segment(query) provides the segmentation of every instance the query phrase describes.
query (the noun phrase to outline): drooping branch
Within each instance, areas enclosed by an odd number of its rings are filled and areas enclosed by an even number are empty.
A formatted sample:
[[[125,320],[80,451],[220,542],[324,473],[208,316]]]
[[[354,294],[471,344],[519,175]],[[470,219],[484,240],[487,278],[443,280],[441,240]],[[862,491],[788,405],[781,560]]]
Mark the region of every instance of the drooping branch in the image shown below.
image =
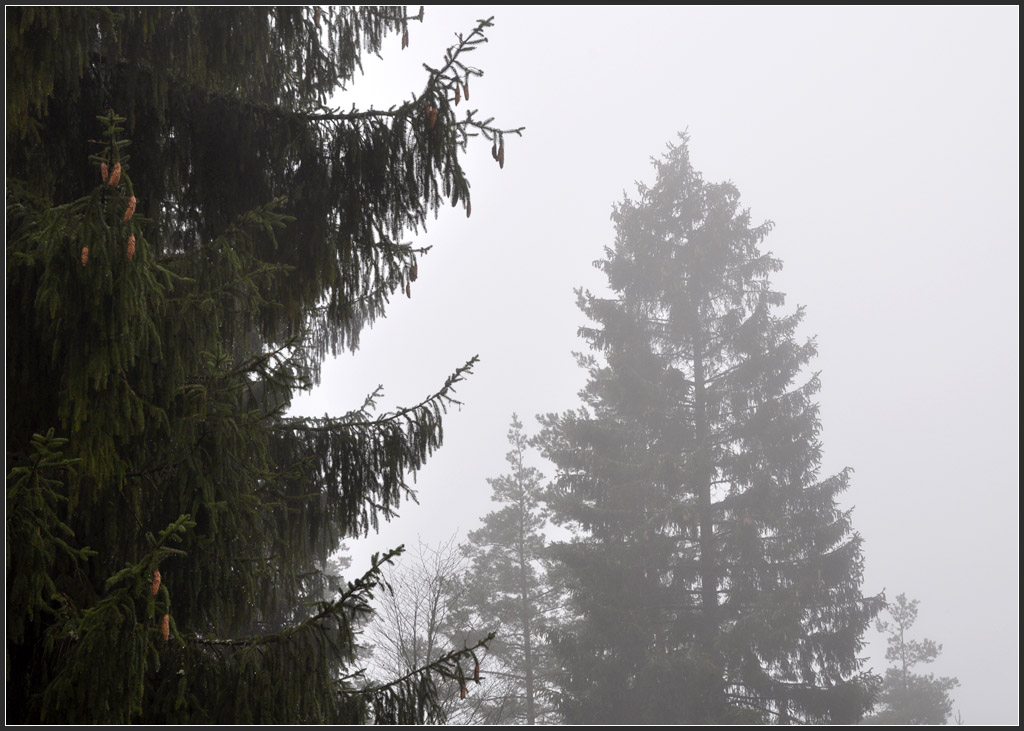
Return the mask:
[[[336,601],[323,602],[318,612],[297,624],[272,633],[251,636],[243,638],[215,638],[194,636],[186,639],[189,644],[216,647],[250,647],[287,640],[291,635],[322,623],[326,619],[336,616],[341,612],[348,611],[354,614],[369,614],[372,610],[369,603],[375,589],[383,584],[382,572],[383,566],[393,563],[394,559],[404,551],[404,545],[390,550],[382,556],[374,555],[371,560],[371,568],[359,578],[349,584]]]
[[[283,420],[276,429],[308,433],[325,433],[334,431],[340,428],[380,427],[431,407],[440,408],[444,413],[450,405],[461,405],[460,401],[452,397],[454,386],[468,375],[479,360],[479,356],[473,356],[469,361],[454,372],[438,391],[426,397],[414,406],[400,408],[393,412],[382,414],[374,419],[358,420],[349,420],[347,416],[334,419],[318,419],[316,427],[311,424],[309,419],[297,418]],[[365,410],[361,409],[354,413],[365,414]],[[382,387],[378,387],[377,394]]]

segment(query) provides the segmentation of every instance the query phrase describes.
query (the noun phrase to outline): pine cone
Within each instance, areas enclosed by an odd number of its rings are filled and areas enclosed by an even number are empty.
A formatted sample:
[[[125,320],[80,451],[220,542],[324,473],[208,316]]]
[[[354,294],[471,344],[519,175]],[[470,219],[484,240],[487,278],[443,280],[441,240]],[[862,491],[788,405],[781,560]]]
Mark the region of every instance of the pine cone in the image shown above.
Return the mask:
[[[169,614],[165,613],[161,621],[161,637],[165,642],[169,640],[170,630],[169,623],[170,619]]]
[[[469,218],[471,214],[471,201],[467,198],[466,205],[466,214],[467,218]]]
[[[463,86],[464,96],[467,101],[470,99],[469,86],[469,78],[468,76]]]
[[[418,264],[413,264],[411,268],[409,277],[410,281],[416,281],[418,277]]]
[[[474,681],[479,684],[480,681],[480,669],[479,662],[475,660],[474,671]]]
[[[126,210],[124,214],[123,221],[126,222],[130,220],[134,213],[136,209],[137,199],[133,194],[129,200]]]
[[[130,234],[128,238],[126,255],[128,260],[131,260],[135,254],[136,250],[136,238],[134,234]],[[159,585],[159,572],[155,572],[157,585]]]
[[[83,246],[81,253],[81,264],[84,268],[87,265],[89,257],[89,249],[87,246]]]
[[[161,572],[157,569],[153,571],[151,586],[150,588],[152,596],[157,596],[161,583]]]
[[[108,179],[108,166],[106,162],[102,162],[100,168],[102,182],[106,183]]]
[[[504,143],[502,137],[500,144],[497,155],[497,159],[499,163],[499,167],[503,170],[504,160]]]
[[[411,298],[411,284],[407,283],[406,288],[406,290],[407,298]]]
[[[321,15],[322,11],[319,6],[315,8],[314,15],[314,20],[317,27],[319,29],[321,25]]]
[[[409,43],[409,36],[407,28],[403,33],[402,40],[402,46],[401,46],[403,50],[408,47]]]
[[[114,166],[113,170],[107,182],[110,186],[114,187],[119,183],[122,170],[121,165],[118,161]]]
[[[460,682],[460,699],[464,699],[466,698],[467,690],[466,686],[464,683]]]
[[[459,104],[461,96],[460,89],[460,85],[456,82],[455,89],[455,102],[456,106]]]

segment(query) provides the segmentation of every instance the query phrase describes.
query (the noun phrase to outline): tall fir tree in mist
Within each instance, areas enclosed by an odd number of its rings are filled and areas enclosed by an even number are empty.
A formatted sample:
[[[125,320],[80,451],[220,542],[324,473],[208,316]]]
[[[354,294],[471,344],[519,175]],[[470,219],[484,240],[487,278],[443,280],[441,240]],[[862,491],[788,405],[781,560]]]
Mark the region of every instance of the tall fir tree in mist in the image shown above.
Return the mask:
[[[543,475],[529,464],[530,442],[517,415],[513,414],[508,434],[509,450],[506,456],[510,472],[487,480],[492,489],[492,500],[500,506],[482,519],[482,526],[468,535],[463,549],[470,562],[463,580],[462,605],[463,625],[497,633],[489,647],[486,672],[492,681],[480,688],[487,696],[488,719],[496,723],[519,723],[528,725],[557,722],[553,665],[547,633],[558,621],[558,596],[547,578],[545,525],[546,511],[543,505]]]
[[[356,80],[363,54],[380,54],[387,36],[406,45],[418,18],[400,7],[101,8],[27,6],[7,9],[7,719],[17,723],[405,723],[441,720],[436,682],[463,683],[472,671],[473,647],[448,654],[390,684],[367,689],[356,674],[356,626],[369,613],[381,566],[343,587],[327,586],[328,558],[344,538],[374,530],[410,492],[407,480],[441,444],[443,415],[473,360],[417,405],[382,414],[375,409],[376,392],[351,413],[312,419],[286,415],[293,394],[314,387],[326,355],[357,348],[361,331],[381,316],[394,293],[413,297],[420,249],[407,242],[445,202],[471,207],[463,160],[470,137],[481,136],[503,156],[506,131],[479,120],[465,105],[480,73],[465,56],[485,40],[486,20],[457,40],[409,100],[384,110],[331,107]]]
[[[576,617],[555,643],[561,665],[565,720],[572,723],[855,722],[870,706],[878,679],[861,671],[862,635],[883,604],[861,592],[863,560],[861,541],[836,499],[849,485],[849,471],[819,477],[818,375],[800,375],[815,355],[815,343],[796,336],[803,311],[783,312],[784,299],[768,279],[782,264],[759,248],[773,224],[753,225],[732,183],[707,183],[691,164],[686,136],[655,163],[657,181],[615,207],[616,243],[597,264],[609,278],[610,298],[579,292],[579,306],[594,324],[579,331],[594,353],[579,358],[589,372],[581,410],[544,417],[543,452],[558,468],[549,505],[554,521],[576,532],[575,539],[551,547]]]

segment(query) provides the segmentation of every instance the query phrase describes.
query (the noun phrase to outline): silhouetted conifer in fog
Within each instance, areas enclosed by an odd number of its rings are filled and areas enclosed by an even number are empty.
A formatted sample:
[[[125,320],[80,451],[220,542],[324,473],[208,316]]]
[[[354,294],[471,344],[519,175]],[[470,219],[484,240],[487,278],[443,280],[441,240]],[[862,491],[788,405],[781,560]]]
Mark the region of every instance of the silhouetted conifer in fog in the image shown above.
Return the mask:
[[[493,631],[498,634],[488,648],[488,662],[484,672],[491,678],[486,703],[488,722],[534,724],[555,722],[553,668],[547,633],[558,621],[557,595],[548,580],[545,562],[546,540],[543,531],[546,521],[546,511],[543,505],[543,475],[529,464],[529,441],[517,416],[513,415],[508,435],[510,449],[506,456],[509,472],[488,481],[492,489],[492,499],[499,507],[484,517],[480,528],[470,533],[463,548],[470,564],[463,580],[462,623],[477,632]]]
[[[418,405],[379,415],[374,394],[352,413],[309,419],[285,415],[293,393],[314,387],[327,354],[356,349],[361,330],[381,316],[392,294],[414,295],[418,250],[406,242],[444,202],[470,204],[462,157],[472,134],[503,147],[508,132],[455,109],[482,73],[465,62],[491,23],[484,19],[423,74],[423,91],[386,110],[336,110],[331,99],[355,81],[363,53],[378,54],[387,35],[409,37],[411,16],[401,7],[316,8],[24,7],[7,10],[7,721],[19,723],[404,723],[442,720],[435,682],[462,684],[472,680],[473,650],[460,648],[387,685],[367,689],[355,675],[356,629],[379,583],[379,564],[347,587],[328,586],[328,558],[344,538],[374,529],[410,491],[406,480],[442,442],[442,417],[472,360]]]
[[[874,713],[866,719],[866,723],[893,725],[941,725],[947,723],[953,707],[952,690],[960,684],[955,677],[936,677],[932,674],[925,675],[914,672],[916,665],[927,664],[937,660],[943,646],[929,639],[913,640],[907,635],[917,619],[919,600],[907,600],[906,594],[899,594],[894,602],[887,606],[888,620],[878,619],[876,628],[887,635],[886,659],[893,664],[886,670],[878,700],[879,704]]]
[[[553,519],[577,533],[573,540],[552,546],[559,577],[571,594],[575,621],[562,632],[555,646],[562,668],[562,711],[571,723],[854,722],[869,708],[878,679],[861,671],[862,636],[882,602],[862,595],[862,542],[836,501],[849,482],[849,470],[824,478],[819,475],[818,375],[801,375],[815,354],[815,343],[796,336],[803,310],[783,311],[784,297],[768,279],[782,264],[759,248],[773,225],[753,225],[732,183],[708,183],[692,168],[686,136],[655,163],[657,181],[615,207],[616,241],[597,264],[607,275],[612,297],[579,292],[579,306],[594,324],[579,331],[594,353],[579,358],[589,372],[581,410],[546,417],[540,443],[558,469],[549,505]]]

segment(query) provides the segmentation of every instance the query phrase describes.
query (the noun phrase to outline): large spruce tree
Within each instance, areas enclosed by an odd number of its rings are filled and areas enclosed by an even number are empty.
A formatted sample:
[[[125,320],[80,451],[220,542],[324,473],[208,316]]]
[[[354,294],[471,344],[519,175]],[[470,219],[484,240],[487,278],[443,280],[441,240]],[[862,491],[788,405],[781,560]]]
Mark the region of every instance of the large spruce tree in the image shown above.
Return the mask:
[[[849,472],[819,477],[818,375],[800,375],[815,353],[815,343],[797,338],[802,311],[781,312],[784,298],[768,279],[782,264],[759,248],[772,224],[753,225],[732,183],[708,183],[691,167],[686,136],[656,163],[657,181],[615,207],[616,242],[597,265],[606,273],[613,297],[579,293],[580,307],[595,324],[580,330],[595,354],[580,357],[590,372],[581,410],[545,417],[544,452],[558,468],[551,504],[553,519],[577,531],[576,539],[553,547],[572,598],[575,620],[556,643],[563,670],[565,720],[580,723],[852,722],[869,709],[876,679],[859,671],[862,634],[881,606],[878,600],[862,596],[862,544],[836,497],[847,487]]]
[[[503,158],[505,131],[477,121],[464,104],[480,71],[466,64],[466,53],[483,41],[488,21],[465,31],[409,99],[386,110],[335,109],[340,94],[356,81],[363,54],[380,52],[385,37],[414,33],[405,8],[23,7],[7,9],[7,719],[16,723],[279,723],[441,720],[434,698],[437,673],[463,684],[471,652],[455,652],[389,685],[368,689],[354,676],[355,628],[368,611],[380,568],[343,587],[328,585],[328,558],[343,538],[375,528],[409,491],[406,480],[442,442],[441,418],[470,362],[419,405],[380,415],[372,396],[353,412],[318,419],[290,418],[285,411],[294,392],[315,386],[324,356],[357,346],[361,330],[381,315],[392,294],[412,295],[420,251],[407,241],[446,200],[469,208],[469,187],[461,162],[470,136],[483,135]]]

